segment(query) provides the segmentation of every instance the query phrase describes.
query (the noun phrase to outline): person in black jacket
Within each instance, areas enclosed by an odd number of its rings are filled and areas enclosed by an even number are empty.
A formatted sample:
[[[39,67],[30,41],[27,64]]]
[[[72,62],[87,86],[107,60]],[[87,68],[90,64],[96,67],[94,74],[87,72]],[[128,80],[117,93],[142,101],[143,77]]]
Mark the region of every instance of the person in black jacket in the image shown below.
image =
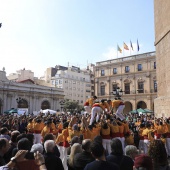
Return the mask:
[[[117,164],[120,168],[120,170],[133,170],[133,167],[134,163],[132,159],[130,157],[123,155],[123,151],[121,142],[120,140],[115,138],[116,139],[112,139],[111,142],[111,150],[112,150],[111,154],[106,157],[106,160],[113,163]]]
[[[95,159],[96,160],[92,162],[87,164],[85,168],[83,169],[86,170],[119,170],[119,167],[115,164],[111,162],[106,161],[105,152],[103,145],[100,143],[93,142],[90,147],[91,151],[92,154]]]
[[[45,156],[45,164],[48,170],[64,170],[64,168],[62,162],[60,158],[56,156],[55,151],[55,142],[52,140],[47,140],[44,144],[45,153],[44,158]]]
[[[77,153],[74,157],[74,162],[73,160],[74,164],[74,169],[77,170],[83,170],[87,164],[95,160],[93,156],[92,157],[90,147],[91,143],[91,140],[89,139],[85,139],[84,141],[83,139],[82,146],[83,152],[81,153]]]

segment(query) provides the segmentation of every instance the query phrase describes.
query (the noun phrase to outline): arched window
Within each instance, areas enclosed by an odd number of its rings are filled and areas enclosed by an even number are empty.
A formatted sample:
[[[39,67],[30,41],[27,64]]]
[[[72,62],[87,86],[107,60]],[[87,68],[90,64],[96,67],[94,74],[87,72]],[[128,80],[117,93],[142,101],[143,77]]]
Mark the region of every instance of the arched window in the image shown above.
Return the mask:
[[[146,103],[143,101],[139,101],[137,104],[137,109],[142,108],[142,109],[146,109],[147,107]]]
[[[42,102],[41,107],[42,110],[49,109],[50,109],[50,103],[46,100]]]
[[[131,102],[127,101],[126,103],[125,101],[125,107],[123,112],[126,113],[128,113],[133,110]]]
[[[23,99],[20,99],[18,102],[18,108],[28,108],[28,104],[27,100]]]

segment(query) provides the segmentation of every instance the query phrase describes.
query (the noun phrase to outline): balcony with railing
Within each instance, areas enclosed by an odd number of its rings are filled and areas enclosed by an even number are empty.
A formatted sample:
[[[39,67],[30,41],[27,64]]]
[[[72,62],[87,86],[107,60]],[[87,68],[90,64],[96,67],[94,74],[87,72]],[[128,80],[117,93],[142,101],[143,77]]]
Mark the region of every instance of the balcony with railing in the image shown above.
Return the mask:
[[[116,59],[104,61],[98,62],[97,61],[96,66],[106,65],[109,64],[121,62],[132,60],[141,59],[142,58],[151,57],[156,55],[155,52],[155,51],[151,52],[135,55],[129,56]]]

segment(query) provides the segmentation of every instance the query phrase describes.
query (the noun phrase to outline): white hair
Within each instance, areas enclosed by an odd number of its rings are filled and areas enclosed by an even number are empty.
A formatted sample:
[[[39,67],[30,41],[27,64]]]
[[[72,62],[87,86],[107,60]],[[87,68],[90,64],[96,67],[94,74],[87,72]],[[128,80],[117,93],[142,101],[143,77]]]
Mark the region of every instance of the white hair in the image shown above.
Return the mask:
[[[45,140],[44,147],[46,153],[51,152],[53,152],[55,146],[55,142],[52,140],[47,140],[46,142]]]
[[[38,152],[42,154],[43,152],[43,148],[42,144],[38,143],[36,144],[34,144],[31,149],[31,152],[35,152],[34,153],[38,151],[40,151]]]
[[[136,146],[132,145],[127,145],[125,148],[125,155],[129,156],[129,157],[133,156],[131,155],[135,153],[137,154],[138,153],[137,148]]]

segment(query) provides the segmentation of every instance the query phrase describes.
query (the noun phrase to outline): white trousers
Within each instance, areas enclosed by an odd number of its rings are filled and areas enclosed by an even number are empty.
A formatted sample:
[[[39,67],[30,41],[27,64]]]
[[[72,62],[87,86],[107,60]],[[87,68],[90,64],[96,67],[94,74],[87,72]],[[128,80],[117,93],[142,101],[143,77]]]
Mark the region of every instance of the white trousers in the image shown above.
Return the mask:
[[[139,148],[138,146],[139,150],[139,153],[141,153],[141,150],[144,150],[144,140],[140,140],[139,143]]]
[[[93,107],[91,113],[91,115],[90,124],[91,126],[94,121],[94,119],[97,113],[96,122],[99,120],[100,114],[102,111],[103,110],[99,107]]]
[[[144,139],[144,154],[148,154],[148,150],[150,143],[151,142],[147,139]]]
[[[120,137],[120,140],[122,144],[123,153],[125,153],[125,138],[124,137]]]
[[[34,132],[34,144],[41,143],[42,141],[41,142],[42,137],[41,134],[35,134]]]
[[[64,147],[62,146],[57,145],[58,148],[60,153],[60,158],[62,161],[64,157],[63,152]]]
[[[62,162],[64,169],[64,170],[68,170],[67,161],[67,148],[65,147],[63,147],[63,157]]]
[[[124,107],[125,109],[125,105],[120,105],[117,110],[116,112],[116,116],[120,118],[122,120],[126,119],[125,118],[122,114],[123,112]]]
[[[170,155],[170,138],[166,138],[166,143],[167,153],[169,157]]]
[[[110,145],[111,140],[109,139],[102,139],[102,143],[104,148],[107,152],[109,155],[111,152],[111,143]]]
[[[91,108],[90,106],[84,106],[85,111],[90,114],[92,109]]]

